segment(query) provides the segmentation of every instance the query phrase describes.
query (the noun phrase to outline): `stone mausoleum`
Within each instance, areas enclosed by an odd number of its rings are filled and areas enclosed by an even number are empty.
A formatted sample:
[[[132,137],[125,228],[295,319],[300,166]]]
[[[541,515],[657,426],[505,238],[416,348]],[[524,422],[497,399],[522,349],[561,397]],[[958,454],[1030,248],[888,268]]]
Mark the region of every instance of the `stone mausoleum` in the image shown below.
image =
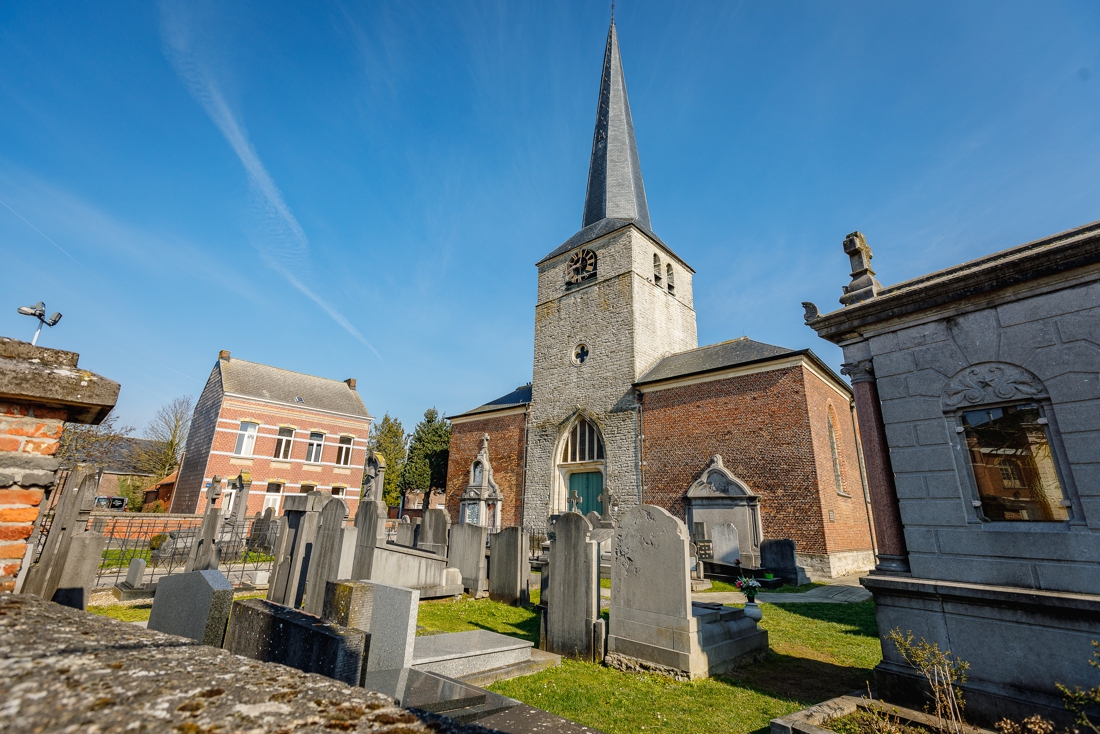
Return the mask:
[[[1088,688],[1096,684],[1095,669],[1089,667],[1092,641],[1100,639],[1100,223],[1093,223],[884,289],[875,279],[865,238],[855,231],[843,243],[854,269],[838,310],[821,316],[814,304],[806,304],[808,325],[844,349],[844,371],[852,377],[862,434],[879,553],[877,569],[861,582],[874,594],[880,634],[896,629],[936,643],[970,665],[965,690],[967,721],[983,725],[1040,714],[1068,727],[1072,722],[1055,684]],[[875,668],[878,691],[888,701],[904,703],[918,691],[919,674],[902,660],[893,643],[883,639],[883,661]]]
[[[698,346],[691,266],[654,232],[650,219],[614,23],[605,50],[582,228],[538,261],[533,380],[498,399],[453,417],[447,495],[452,521],[460,521],[460,504],[485,434],[500,500],[499,523],[542,532],[576,492],[581,513],[655,503],[689,524],[734,524],[749,560],[763,537],[795,539],[800,561],[813,574],[831,576],[868,569],[873,563],[870,516],[862,479],[850,387],[810,351],[783,348],[744,338],[702,347]]]

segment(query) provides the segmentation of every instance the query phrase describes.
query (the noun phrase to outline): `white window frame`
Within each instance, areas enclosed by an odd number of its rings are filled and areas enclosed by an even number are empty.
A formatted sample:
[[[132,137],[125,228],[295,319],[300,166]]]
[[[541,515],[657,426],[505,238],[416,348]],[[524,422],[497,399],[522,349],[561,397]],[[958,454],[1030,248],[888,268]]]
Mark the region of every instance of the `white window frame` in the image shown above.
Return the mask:
[[[295,430],[289,427],[281,426],[278,430],[273,458],[277,460],[285,461],[290,460],[292,452],[292,447],[294,442]],[[283,431],[289,431],[289,435],[283,435]]]
[[[236,444],[234,450],[234,456],[251,457],[254,455],[255,442],[258,430],[260,424],[254,421],[241,421],[237,434]]]
[[[336,465],[341,466],[350,466],[354,440],[354,436],[340,436],[336,454]]]
[[[322,462],[326,434],[314,431],[310,433],[307,443],[306,459],[306,463],[317,464],[323,463]],[[314,440],[314,436],[320,436],[319,442]]]

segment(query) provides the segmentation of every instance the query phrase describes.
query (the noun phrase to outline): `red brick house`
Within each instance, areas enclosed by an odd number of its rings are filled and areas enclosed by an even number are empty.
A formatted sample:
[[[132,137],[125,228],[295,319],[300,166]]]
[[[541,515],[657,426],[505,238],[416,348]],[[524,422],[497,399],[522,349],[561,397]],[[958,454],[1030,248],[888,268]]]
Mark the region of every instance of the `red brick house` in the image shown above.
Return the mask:
[[[206,489],[215,474],[228,481],[247,471],[252,477],[246,513],[251,516],[271,506],[279,514],[285,493],[321,490],[345,499],[353,515],[357,508],[365,463],[371,418],[355,388],[355,380],[337,381],[232,358],[229,351],[223,350],[196,405],[185,452],[172,498],[171,512],[195,513],[204,506]],[[236,486],[229,486],[219,502],[229,512],[237,498]]]

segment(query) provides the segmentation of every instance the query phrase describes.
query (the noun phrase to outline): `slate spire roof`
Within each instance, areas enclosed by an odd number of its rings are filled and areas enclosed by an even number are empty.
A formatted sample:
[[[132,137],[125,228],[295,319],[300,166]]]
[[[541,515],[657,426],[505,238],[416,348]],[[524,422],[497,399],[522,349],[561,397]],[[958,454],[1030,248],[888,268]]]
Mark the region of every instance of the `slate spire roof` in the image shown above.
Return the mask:
[[[616,29],[612,18],[606,45],[583,218],[582,229],[607,218],[631,221],[647,231],[651,230],[650,220],[624,77]]]

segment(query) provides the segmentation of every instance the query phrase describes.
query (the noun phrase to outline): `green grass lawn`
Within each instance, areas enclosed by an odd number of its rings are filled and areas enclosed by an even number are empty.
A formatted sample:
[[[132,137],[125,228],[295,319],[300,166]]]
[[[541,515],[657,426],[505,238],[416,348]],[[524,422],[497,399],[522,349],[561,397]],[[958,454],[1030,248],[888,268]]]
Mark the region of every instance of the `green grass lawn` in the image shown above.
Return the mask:
[[[92,614],[111,618],[126,622],[147,621],[151,612],[152,602],[134,605],[108,605],[88,606],[87,611]],[[233,596],[235,600],[253,598],[262,598],[266,595],[262,593],[244,593]]]
[[[593,664],[565,660],[562,666],[533,675],[493,684],[490,689],[611,734],[644,731],[739,734],[766,730],[770,720],[832,697],[862,689],[881,657],[872,601],[853,605],[833,604],[761,605],[765,616],[760,625],[769,631],[772,654],[767,661],[742,668],[729,676],[684,683],[660,676],[630,674]],[[419,623],[427,631],[461,631],[469,629],[486,629],[537,641],[538,619],[535,612],[478,599],[421,603]]]

